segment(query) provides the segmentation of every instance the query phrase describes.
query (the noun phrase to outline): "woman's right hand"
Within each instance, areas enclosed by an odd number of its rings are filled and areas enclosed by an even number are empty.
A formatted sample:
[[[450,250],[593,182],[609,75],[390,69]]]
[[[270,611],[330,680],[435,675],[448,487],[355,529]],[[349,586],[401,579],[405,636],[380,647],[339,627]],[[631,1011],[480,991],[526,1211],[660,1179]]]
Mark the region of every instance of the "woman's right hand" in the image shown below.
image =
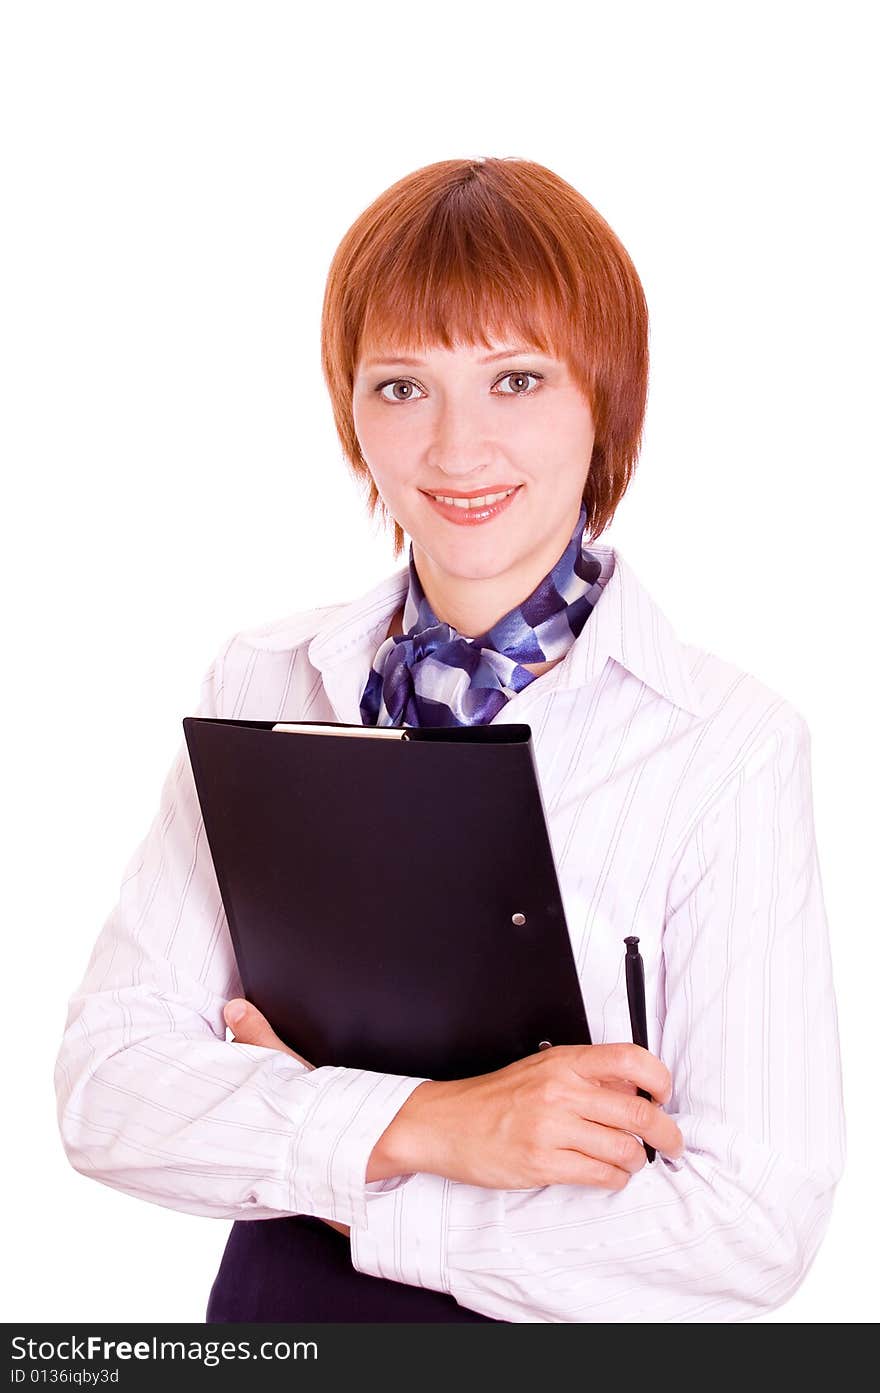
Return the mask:
[[[674,1159],[684,1151],[680,1128],[660,1108],[671,1096],[671,1077],[665,1064],[650,1052],[629,1042],[584,1046],[550,1046],[489,1074],[453,1081],[427,1080],[414,1090],[374,1147],[366,1173],[367,1182],[424,1170],[466,1183],[501,1189],[526,1189],[553,1184],[576,1184],[620,1191],[647,1160],[638,1136]],[[638,1086],[648,1091],[657,1102],[637,1096]]]

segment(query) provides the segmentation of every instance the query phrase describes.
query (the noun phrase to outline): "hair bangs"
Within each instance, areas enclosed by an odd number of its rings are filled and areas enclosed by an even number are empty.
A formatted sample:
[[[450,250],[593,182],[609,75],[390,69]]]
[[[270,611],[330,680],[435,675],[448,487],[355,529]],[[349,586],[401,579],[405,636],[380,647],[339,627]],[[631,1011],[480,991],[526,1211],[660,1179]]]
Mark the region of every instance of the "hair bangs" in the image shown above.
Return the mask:
[[[380,343],[402,351],[424,351],[437,346],[450,350],[460,345],[491,347],[494,341],[524,342],[544,352],[566,355],[569,346],[565,329],[572,294],[560,276],[557,259],[549,256],[540,239],[529,238],[527,228],[488,222],[483,207],[464,204],[457,218],[450,215],[449,197],[418,226],[402,230],[400,240],[364,268],[363,284],[369,288],[360,314],[361,326],[358,348],[362,356]]]

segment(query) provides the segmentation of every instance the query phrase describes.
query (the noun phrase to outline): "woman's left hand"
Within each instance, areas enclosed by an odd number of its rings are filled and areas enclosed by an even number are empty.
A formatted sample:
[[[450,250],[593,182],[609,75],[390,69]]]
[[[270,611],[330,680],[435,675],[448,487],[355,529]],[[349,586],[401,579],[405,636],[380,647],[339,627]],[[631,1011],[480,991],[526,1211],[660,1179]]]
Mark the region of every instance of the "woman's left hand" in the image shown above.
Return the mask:
[[[229,1001],[224,1008],[224,1016],[226,1023],[233,1032],[236,1043],[244,1043],[281,1051],[290,1054],[311,1069],[316,1067],[283,1042],[276,1034],[263,1014],[251,1003],[242,998],[236,998]],[[346,1236],[350,1235],[349,1225],[327,1219],[322,1220]]]

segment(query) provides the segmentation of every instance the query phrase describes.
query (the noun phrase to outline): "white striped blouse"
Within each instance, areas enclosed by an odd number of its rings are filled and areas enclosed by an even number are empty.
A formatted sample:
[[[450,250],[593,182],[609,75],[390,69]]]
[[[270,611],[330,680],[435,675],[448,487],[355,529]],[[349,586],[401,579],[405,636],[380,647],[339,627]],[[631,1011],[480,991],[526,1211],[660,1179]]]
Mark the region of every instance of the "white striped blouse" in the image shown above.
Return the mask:
[[[183,740],[166,778],[154,821],[124,870],[118,902],[103,926],[70,1006],[55,1068],[59,1126],[73,1168],[116,1189],[173,1209],[226,1220],[308,1214],[349,1223],[352,1264],[361,1272],[450,1293],[463,1306],[509,1322],[741,1321],[781,1305],[803,1281],[826,1230],[846,1151],[838,1034],[827,923],[813,825],[809,728],[799,711],[753,676],[703,649],[681,642],[616,547],[592,544],[602,563],[599,602],[565,657],[509,701],[492,723],[529,723],[559,881],[594,1044],[630,1040],[622,939],[636,933],[645,962],[649,1047],[670,1069],[674,1088],[668,1106],[685,1139],[685,1155],[643,1166],[620,1192],[560,1183],[526,1190],[494,1190],[423,1172],[366,1183],[371,1149],[420,1080],[331,1065],[312,1070],[284,1053],[227,1041],[223,1005],[242,990]],[[407,589],[405,565],[355,601],[304,612],[231,637],[205,674],[196,714],[248,719],[360,721],[358,705],[376,651]]]

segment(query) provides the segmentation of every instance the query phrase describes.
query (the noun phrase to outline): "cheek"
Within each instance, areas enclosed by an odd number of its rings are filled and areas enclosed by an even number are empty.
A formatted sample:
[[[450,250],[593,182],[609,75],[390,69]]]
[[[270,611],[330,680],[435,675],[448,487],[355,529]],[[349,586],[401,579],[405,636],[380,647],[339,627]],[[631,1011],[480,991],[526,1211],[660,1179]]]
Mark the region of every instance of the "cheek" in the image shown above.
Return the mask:
[[[519,445],[532,451],[559,475],[571,470],[573,475],[585,468],[593,447],[594,437],[592,417],[580,402],[566,404],[558,400],[544,411],[530,413],[524,429],[519,433]]]
[[[359,410],[356,406],[353,410],[354,427],[362,453],[380,488],[386,483],[390,490],[406,482],[408,475],[412,473],[417,453],[417,424],[391,419],[395,412],[367,406]]]
[[[368,407],[361,409],[354,408],[353,415],[355,430],[363,455],[372,468],[375,463],[378,467],[387,455],[390,442],[390,435],[378,412]]]
[[[578,394],[572,393],[566,402],[560,405],[558,416],[559,437],[568,441],[569,445],[579,449],[586,445],[587,449],[591,448],[594,438],[594,423],[589,406]]]
[[[543,402],[512,404],[501,420],[497,417],[493,424],[496,437],[510,454],[523,460],[542,461],[556,470],[583,453],[585,420],[583,413],[560,407],[559,402],[551,400],[549,392]]]
[[[385,501],[393,500],[406,481],[406,474],[412,467],[412,452],[403,448],[397,434],[373,419],[367,414],[368,419],[355,420],[355,427],[361,451],[375,483]]]

